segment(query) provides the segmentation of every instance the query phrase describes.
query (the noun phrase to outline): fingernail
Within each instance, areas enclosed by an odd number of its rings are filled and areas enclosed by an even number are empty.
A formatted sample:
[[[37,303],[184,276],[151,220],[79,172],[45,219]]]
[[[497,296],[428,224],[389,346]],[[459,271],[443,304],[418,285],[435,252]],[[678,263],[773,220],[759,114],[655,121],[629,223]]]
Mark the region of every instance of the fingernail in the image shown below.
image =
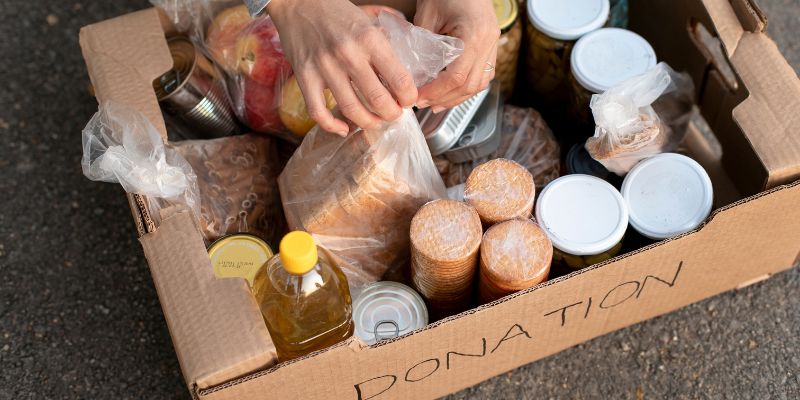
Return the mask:
[[[435,114],[437,114],[444,110],[446,108],[439,106],[437,106],[432,108],[432,112]]]
[[[349,132],[349,131],[345,129],[340,129],[342,130],[338,130],[337,133],[338,134],[341,136],[346,136]]]
[[[429,104],[427,101],[423,100],[418,102],[417,101],[416,107],[422,109],[420,108],[425,108],[429,106]]]

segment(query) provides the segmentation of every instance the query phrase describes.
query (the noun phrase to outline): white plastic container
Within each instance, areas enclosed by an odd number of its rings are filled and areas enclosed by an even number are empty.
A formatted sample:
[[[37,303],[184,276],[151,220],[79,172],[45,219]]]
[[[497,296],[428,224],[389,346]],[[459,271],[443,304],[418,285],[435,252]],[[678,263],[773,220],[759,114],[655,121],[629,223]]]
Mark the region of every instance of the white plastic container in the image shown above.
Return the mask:
[[[710,178],[700,164],[688,157],[673,153],[664,153],[644,160],[637,164],[624,179],[621,192],[628,206],[631,226],[642,235],[655,240],[666,239],[693,230],[703,223],[710,213],[713,203],[713,190]]]
[[[535,208],[536,220],[548,235],[554,246],[554,263],[563,263],[574,269],[579,269],[612,257],[618,253],[628,224],[628,210],[623,198],[618,190],[602,179],[590,175],[575,174],[561,177],[547,185],[541,193]]]

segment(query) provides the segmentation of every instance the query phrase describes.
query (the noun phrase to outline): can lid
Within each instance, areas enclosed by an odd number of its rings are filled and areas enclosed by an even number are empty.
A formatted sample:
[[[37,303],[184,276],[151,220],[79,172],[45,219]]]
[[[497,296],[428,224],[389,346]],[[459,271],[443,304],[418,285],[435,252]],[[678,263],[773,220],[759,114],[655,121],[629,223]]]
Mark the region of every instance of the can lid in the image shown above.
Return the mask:
[[[527,4],[527,12],[530,20],[534,27],[546,35],[559,40],[575,40],[586,34],[603,26],[608,19],[610,7],[609,0],[529,0]]]
[[[503,31],[510,27],[516,20],[518,15],[518,7],[517,0],[493,0],[493,4],[499,28]]]
[[[273,255],[273,251],[267,243],[254,235],[243,233],[238,233],[219,238],[207,248],[215,276],[219,278],[229,278],[233,277],[244,278],[251,282],[256,273]]]
[[[536,218],[540,225],[547,233],[556,248],[572,255],[595,255],[611,249],[622,240],[628,224],[628,211],[620,192],[607,182],[594,176],[575,174],[561,177],[548,184],[541,193],[535,209]]]
[[[293,231],[286,235],[281,241],[279,247],[279,255],[283,268],[288,272],[295,275],[301,275],[307,273],[317,264],[318,256],[316,244],[313,238],[309,233],[302,231]]]
[[[353,304],[353,319],[355,326],[355,334],[367,344],[373,344],[380,340],[396,337],[426,326],[428,322],[428,312],[424,302],[420,295],[408,286],[399,283],[388,281],[381,281],[369,285],[364,288]]]
[[[654,50],[647,40],[635,33],[624,29],[616,28],[603,28],[590,33],[580,38],[575,45],[571,53],[571,70],[578,83],[588,90],[594,93],[601,93],[618,84],[632,77],[648,71],[656,66],[656,55]]]
[[[630,212],[630,222],[632,227],[645,236],[658,240],[668,238],[692,230],[701,224],[709,216],[713,202],[713,190],[710,178],[701,165],[691,158],[675,153],[664,153],[641,161],[631,170],[623,181],[622,194],[628,205]]]

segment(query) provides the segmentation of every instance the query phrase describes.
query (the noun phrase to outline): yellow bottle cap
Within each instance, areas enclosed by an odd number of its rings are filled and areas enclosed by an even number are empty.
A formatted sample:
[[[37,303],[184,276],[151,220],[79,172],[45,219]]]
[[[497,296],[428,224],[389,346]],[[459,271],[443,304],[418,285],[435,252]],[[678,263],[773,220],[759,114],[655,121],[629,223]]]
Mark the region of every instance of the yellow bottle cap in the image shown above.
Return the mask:
[[[316,264],[318,260],[317,248],[314,240],[312,236],[306,232],[302,231],[293,231],[286,235],[281,241],[279,247],[279,253],[280,259],[285,270],[290,273],[296,275],[301,275],[306,273],[312,269]]]

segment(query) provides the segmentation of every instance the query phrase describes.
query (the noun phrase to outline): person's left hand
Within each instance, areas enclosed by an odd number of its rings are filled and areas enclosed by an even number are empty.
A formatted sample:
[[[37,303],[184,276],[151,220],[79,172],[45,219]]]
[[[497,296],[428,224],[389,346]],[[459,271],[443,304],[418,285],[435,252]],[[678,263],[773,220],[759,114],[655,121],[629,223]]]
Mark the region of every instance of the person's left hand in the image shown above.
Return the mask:
[[[432,82],[419,89],[419,96],[416,105],[421,108],[430,106],[435,113],[458,105],[476,93],[486,88],[495,74],[496,53],[500,32],[491,0],[418,0],[414,24],[437,33],[457,37],[464,41],[464,52]]]

